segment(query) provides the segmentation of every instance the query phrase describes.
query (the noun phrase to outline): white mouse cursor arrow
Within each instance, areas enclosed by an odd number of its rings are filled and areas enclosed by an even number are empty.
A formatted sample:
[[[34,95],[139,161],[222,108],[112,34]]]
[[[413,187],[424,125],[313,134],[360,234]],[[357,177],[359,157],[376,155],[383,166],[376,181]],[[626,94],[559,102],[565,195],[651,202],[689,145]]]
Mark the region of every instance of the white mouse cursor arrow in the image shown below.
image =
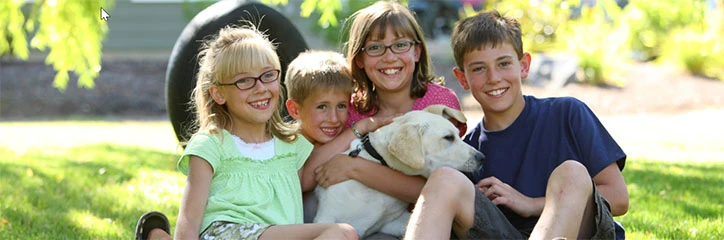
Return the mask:
[[[110,17],[110,16],[101,6],[100,11],[100,16],[101,20],[103,20],[107,22]]]

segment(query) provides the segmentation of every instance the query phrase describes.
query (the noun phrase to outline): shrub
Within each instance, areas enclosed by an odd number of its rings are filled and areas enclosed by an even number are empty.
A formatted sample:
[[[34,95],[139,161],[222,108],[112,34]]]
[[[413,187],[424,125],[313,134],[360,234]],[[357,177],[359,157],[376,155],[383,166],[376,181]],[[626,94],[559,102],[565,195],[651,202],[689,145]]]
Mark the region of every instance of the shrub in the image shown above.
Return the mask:
[[[572,14],[571,4],[576,5],[580,5],[580,0],[576,1],[556,0],[545,0],[540,2],[524,0],[491,0],[486,3],[484,11],[496,10],[504,16],[515,18],[521,23],[521,29],[523,36],[523,44],[526,51],[533,52],[547,52],[555,49],[557,40],[559,36],[558,29],[567,22]],[[470,16],[475,14],[469,7],[465,15]]]
[[[661,56],[662,45],[670,35],[672,29],[683,27],[692,23],[704,21],[705,0],[694,0],[683,2],[679,0],[660,0],[656,1],[646,0],[630,0],[630,3],[626,6],[624,14],[627,15],[630,34],[629,47],[638,55],[638,60],[651,60]]]
[[[555,49],[573,52],[578,59],[579,69],[578,79],[589,84],[623,86],[625,82],[620,73],[619,64],[626,62],[625,51],[625,44],[628,38],[628,27],[619,7],[612,1],[600,1],[598,5],[588,6],[584,5],[580,6],[580,16],[572,19],[559,27]]]
[[[579,67],[578,79],[584,82],[599,85],[624,85],[623,80],[619,76],[616,65],[626,61],[623,52],[628,35],[626,28],[625,21],[620,21],[621,11],[614,1],[598,1],[599,4],[589,5],[584,4],[580,1],[552,0],[544,0],[539,2],[523,0],[515,1],[508,0],[504,1],[489,1],[484,10],[498,10],[501,14],[518,19],[522,26],[524,49],[530,52],[573,52],[577,58]],[[467,15],[471,15],[471,11],[466,11]]]
[[[706,17],[701,22],[690,24],[685,27],[673,30],[662,46],[661,62],[669,62],[680,66],[695,75],[724,80],[724,42],[721,40],[724,39],[724,7],[721,7],[707,12]]]
[[[351,22],[346,22],[351,15],[358,10],[368,6],[377,1],[378,0],[352,0],[348,1],[338,0],[329,0],[332,2],[337,2],[334,4],[340,4],[341,1],[345,6],[340,5],[332,11],[328,4],[325,4],[324,1],[317,1],[316,9],[314,9],[313,1],[305,0],[302,7],[302,13],[303,15],[306,7],[309,12],[307,16],[311,16],[312,19],[318,19],[318,24],[311,26],[311,30],[323,36],[327,41],[335,46],[341,46],[348,40],[348,29]],[[304,4],[311,4],[306,6]],[[333,14],[329,13],[331,10]]]

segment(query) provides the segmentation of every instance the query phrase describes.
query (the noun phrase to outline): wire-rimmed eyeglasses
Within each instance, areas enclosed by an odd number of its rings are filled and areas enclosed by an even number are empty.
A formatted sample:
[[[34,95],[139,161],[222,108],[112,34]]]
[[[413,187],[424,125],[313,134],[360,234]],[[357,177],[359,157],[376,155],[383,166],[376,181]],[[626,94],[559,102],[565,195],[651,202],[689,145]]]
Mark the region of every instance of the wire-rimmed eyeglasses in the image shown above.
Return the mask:
[[[374,57],[384,55],[384,54],[388,48],[394,53],[397,54],[408,52],[412,47],[413,45],[418,44],[418,42],[406,40],[402,41],[395,42],[390,45],[386,45],[378,43],[372,44],[362,48],[361,50],[365,52],[369,56]]]
[[[263,73],[258,77],[248,77],[242,78],[232,83],[219,83],[216,85],[225,86],[234,85],[240,90],[244,90],[252,88],[256,85],[257,79],[263,83],[270,83],[276,81],[279,77],[280,73],[280,69],[273,69]]]

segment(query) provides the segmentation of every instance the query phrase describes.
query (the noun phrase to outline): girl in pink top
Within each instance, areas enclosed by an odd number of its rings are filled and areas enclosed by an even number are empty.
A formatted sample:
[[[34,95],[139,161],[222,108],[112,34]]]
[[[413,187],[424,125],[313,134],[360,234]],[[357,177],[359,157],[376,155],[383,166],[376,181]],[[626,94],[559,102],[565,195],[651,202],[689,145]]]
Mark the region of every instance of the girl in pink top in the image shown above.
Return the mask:
[[[314,169],[315,179],[320,186],[325,187],[347,180],[353,179],[389,195],[412,203],[416,201],[426,180],[422,177],[405,175],[388,167],[362,159],[339,154],[349,148],[350,143],[356,138],[388,123],[392,118],[413,110],[420,110],[429,105],[442,104],[459,110],[460,106],[457,96],[449,89],[442,87],[442,79],[435,76],[432,72],[432,65],[426,49],[425,41],[421,29],[410,10],[397,2],[381,1],[353,13],[347,46],[347,60],[351,67],[356,89],[351,102],[348,124],[350,128],[339,134],[336,138],[324,145],[316,147],[306,163],[327,162],[317,166],[304,167],[307,169]],[[318,157],[320,161],[312,160]],[[466,133],[462,128],[461,134]]]

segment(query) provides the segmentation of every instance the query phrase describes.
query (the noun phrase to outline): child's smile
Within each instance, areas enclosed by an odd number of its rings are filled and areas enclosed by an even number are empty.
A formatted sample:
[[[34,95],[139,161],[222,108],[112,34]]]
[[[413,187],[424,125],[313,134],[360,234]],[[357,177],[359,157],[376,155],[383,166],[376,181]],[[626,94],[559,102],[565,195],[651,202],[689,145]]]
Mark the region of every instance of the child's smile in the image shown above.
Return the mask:
[[[497,89],[486,92],[486,94],[490,96],[495,98],[499,97],[506,92],[507,92],[508,88],[500,88],[502,89]]]
[[[387,68],[385,69],[380,69],[380,72],[386,75],[394,75],[399,73],[402,68]]]
[[[263,110],[269,108],[269,99],[263,99],[265,100],[261,100],[248,103],[253,107],[257,109]]]

